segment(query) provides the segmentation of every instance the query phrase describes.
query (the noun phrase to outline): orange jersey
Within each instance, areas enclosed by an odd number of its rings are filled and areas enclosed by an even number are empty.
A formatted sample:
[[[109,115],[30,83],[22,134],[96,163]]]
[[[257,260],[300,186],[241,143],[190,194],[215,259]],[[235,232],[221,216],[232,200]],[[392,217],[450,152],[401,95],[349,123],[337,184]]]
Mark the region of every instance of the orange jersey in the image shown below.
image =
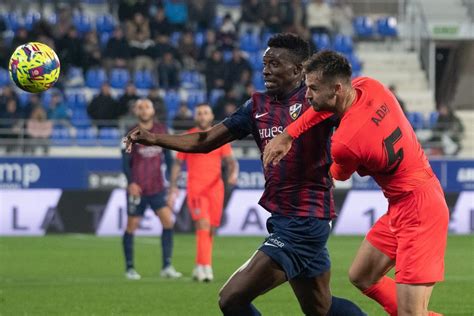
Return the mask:
[[[186,153],[178,152],[177,159],[184,161],[186,161],[188,173],[187,182],[188,190],[197,193],[212,188],[214,185],[223,184],[221,167],[222,169],[222,158],[232,156],[232,149],[229,143],[213,151],[206,154]],[[201,131],[197,128],[193,128],[188,131],[188,133],[193,133]]]
[[[401,107],[394,96],[386,87],[376,80],[365,77],[356,78],[352,83],[357,93],[357,97],[353,104],[344,114],[338,128],[332,137],[332,146],[331,153],[334,162],[330,169],[333,177],[339,180],[345,180],[356,170],[361,176],[370,175],[381,187],[386,197],[390,198],[413,190],[433,176],[429,163],[412,127],[402,111]]]

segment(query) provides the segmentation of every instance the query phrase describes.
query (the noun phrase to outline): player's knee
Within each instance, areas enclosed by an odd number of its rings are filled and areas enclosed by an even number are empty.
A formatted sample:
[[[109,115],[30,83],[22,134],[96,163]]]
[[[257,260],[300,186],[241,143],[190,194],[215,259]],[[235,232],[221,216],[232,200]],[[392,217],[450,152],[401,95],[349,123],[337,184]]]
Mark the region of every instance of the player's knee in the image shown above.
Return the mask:
[[[348,274],[349,279],[352,284],[356,287],[362,291],[370,287],[371,286],[370,281],[365,278],[360,272],[355,269],[351,267]]]
[[[225,314],[231,313],[232,311],[239,310],[239,308],[249,302],[244,302],[243,295],[237,291],[227,287],[225,287],[220,291],[219,296],[219,306],[222,312]]]
[[[208,219],[203,219],[205,218],[201,219],[200,219],[195,222],[196,229],[207,230],[211,229],[210,228],[210,223]]]

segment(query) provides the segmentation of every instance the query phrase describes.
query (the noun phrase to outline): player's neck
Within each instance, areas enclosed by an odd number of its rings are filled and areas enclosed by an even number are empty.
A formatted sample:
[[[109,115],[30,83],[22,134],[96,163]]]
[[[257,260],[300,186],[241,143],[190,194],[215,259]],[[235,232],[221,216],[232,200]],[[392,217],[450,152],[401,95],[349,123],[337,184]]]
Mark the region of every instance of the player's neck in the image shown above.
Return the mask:
[[[153,120],[149,120],[151,121],[144,122],[140,121],[139,124],[140,127],[144,129],[149,130],[153,127]]]
[[[357,93],[355,89],[351,86],[349,89],[347,94],[343,102],[342,101],[342,106],[337,110],[338,114],[343,115],[355,102],[357,95]]]

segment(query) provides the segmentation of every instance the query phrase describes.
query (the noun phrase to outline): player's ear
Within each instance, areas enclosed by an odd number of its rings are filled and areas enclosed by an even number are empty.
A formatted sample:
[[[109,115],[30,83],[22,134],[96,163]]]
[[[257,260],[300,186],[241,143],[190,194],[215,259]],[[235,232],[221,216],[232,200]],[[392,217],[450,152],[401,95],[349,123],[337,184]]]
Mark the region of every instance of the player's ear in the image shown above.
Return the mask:
[[[303,73],[303,64],[299,63],[295,65],[294,69],[294,73],[295,75],[299,75]]]

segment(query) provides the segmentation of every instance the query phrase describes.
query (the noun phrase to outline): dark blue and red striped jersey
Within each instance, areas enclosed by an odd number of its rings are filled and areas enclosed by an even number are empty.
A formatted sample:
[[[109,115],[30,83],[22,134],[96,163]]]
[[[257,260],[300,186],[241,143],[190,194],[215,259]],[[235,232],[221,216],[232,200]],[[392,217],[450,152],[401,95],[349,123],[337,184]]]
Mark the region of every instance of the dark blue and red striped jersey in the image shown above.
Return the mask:
[[[332,183],[328,173],[331,162],[330,149],[330,138],[338,121],[335,115],[314,126],[299,138],[295,140],[289,153],[275,166],[269,166],[264,172],[266,182],[264,192],[259,202],[260,205],[270,212],[289,216],[314,217],[328,219],[336,217],[334,204]],[[240,140],[251,133],[262,153],[266,144],[274,137],[283,132],[284,128],[294,121],[305,111],[311,107],[305,98],[306,86],[302,85],[287,97],[279,100],[269,94],[256,92],[242,107],[223,122],[233,135]]]
[[[162,191],[165,189],[165,181],[162,169],[162,166],[165,160],[163,149],[157,146],[146,146],[139,144],[135,144],[132,148],[132,152],[128,154],[123,151],[123,160],[124,164],[123,168],[129,183],[135,183],[139,185],[142,190],[142,195],[145,196],[152,195]],[[167,133],[167,129],[163,124],[155,122],[150,132],[155,133]]]

